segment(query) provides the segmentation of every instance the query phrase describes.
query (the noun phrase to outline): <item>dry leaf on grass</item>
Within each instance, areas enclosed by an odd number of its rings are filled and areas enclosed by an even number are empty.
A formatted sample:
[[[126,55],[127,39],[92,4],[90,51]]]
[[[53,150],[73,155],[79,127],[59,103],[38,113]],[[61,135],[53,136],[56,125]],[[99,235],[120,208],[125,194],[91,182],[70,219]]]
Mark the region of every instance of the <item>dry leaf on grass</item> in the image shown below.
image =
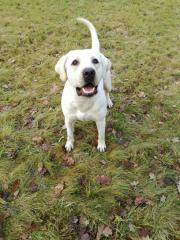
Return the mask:
[[[23,127],[28,127],[26,128],[30,129],[34,127],[34,117],[32,116],[26,116],[24,120],[23,121]]]
[[[31,114],[31,116],[32,116],[39,111],[37,110],[39,109],[31,107],[27,109],[27,112]]]
[[[10,150],[7,154],[8,158],[15,159],[17,156],[18,151],[15,149]]]
[[[53,83],[52,86],[51,90],[51,94],[55,94],[55,93],[59,92],[59,88],[57,84],[55,83]]]
[[[174,179],[170,177],[165,177],[163,180],[164,186],[168,186],[176,184],[175,183]]]
[[[100,185],[110,185],[112,181],[111,177],[103,175],[97,175],[96,178],[96,182]]]
[[[12,87],[11,83],[7,83],[8,84],[4,84],[2,87],[4,88],[4,90],[8,91],[12,89]]]
[[[45,97],[43,98],[40,99],[40,100],[42,104],[46,106],[49,105],[49,102],[47,98]]]
[[[58,184],[53,188],[54,193],[57,195],[61,194],[61,193],[64,189],[65,185],[64,182],[62,182]]]
[[[135,162],[131,160],[123,160],[119,162],[119,165],[124,169],[132,169],[138,167],[138,164]]]
[[[176,162],[174,166],[174,168],[175,170],[180,172],[180,162]]]
[[[38,186],[34,180],[32,180],[29,184],[29,192],[33,193],[37,191],[38,187]]]
[[[90,240],[91,239],[89,233],[83,233],[82,235],[81,233],[81,238],[79,239],[84,240]]]
[[[145,98],[146,97],[144,92],[142,91],[140,92],[136,95],[140,98]]]
[[[130,231],[131,232],[135,232],[135,225],[131,223],[130,224],[129,222],[128,227]]]
[[[117,142],[120,146],[121,145],[125,147],[128,147],[129,143],[127,140],[121,138],[120,139],[119,138]]]
[[[20,187],[20,180],[18,179],[16,180],[15,180],[11,186],[11,190],[13,193],[17,191]]]
[[[83,215],[81,215],[80,218],[79,222],[82,227],[85,227],[89,225],[89,220]]]
[[[100,240],[102,236],[108,237],[112,235],[112,229],[108,226],[106,226],[102,224],[98,226],[98,232],[97,230],[96,240]]]
[[[135,205],[138,206],[142,206],[146,204],[146,201],[144,197],[142,196],[137,196],[134,201]]]
[[[41,145],[41,149],[45,151],[48,151],[49,150],[51,145],[49,143],[45,142]]]
[[[44,139],[40,136],[35,136],[33,139],[33,140],[36,144],[41,145],[44,143]]]
[[[107,162],[106,161],[102,159],[103,160],[98,161],[103,165],[107,164]]]
[[[71,166],[75,164],[75,160],[67,153],[66,153],[63,160],[61,164],[63,166]]]
[[[38,163],[38,171],[39,175],[44,176],[49,174],[49,172],[47,168],[46,168],[42,162]]]
[[[127,216],[127,210],[123,207],[117,206],[119,207],[114,207],[111,214],[113,220],[116,216],[120,216],[123,217]]]
[[[180,193],[180,181],[178,181],[176,182],[177,186],[177,188],[179,195]]]
[[[155,174],[151,172],[150,174],[149,172],[149,176],[150,180],[155,180],[156,178]]]
[[[136,187],[139,183],[139,181],[134,181],[130,183],[131,186]]]
[[[11,186],[11,190],[13,193],[15,198],[16,197],[17,197],[20,191],[20,180],[18,179],[16,180],[15,180]]]
[[[166,199],[166,196],[164,195],[163,194],[160,198],[160,202],[163,203],[165,203]]]
[[[138,229],[138,233],[140,237],[145,237],[149,236],[149,230],[144,227],[142,227]]]

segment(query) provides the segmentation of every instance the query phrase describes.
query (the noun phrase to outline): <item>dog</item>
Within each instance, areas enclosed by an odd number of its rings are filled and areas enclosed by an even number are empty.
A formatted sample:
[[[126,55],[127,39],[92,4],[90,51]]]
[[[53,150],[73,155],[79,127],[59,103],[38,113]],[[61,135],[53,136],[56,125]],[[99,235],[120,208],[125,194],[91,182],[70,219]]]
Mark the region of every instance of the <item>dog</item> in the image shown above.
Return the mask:
[[[55,70],[59,75],[61,80],[65,82],[61,100],[61,105],[62,109],[65,119],[65,126],[67,130],[67,140],[65,146],[66,151],[71,151],[74,146],[74,125],[76,120],[86,121],[87,120],[92,120],[96,122],[98,133],[98,144],[97,148],[100,152],[104,152],[106,148],[105,139],[105,127],[106,121],[107,107],[112,107],[113,104],[110,98],[109,93],[112,87],[111,78],[111,64],[110,60],[103,55],[100,51],[100,45],[96,30],[91,22],[83,18],[77,18],[77,20],[85,25],[89,30],[91,34],[92,44],[92,49],[72,50],[60,58],[55,66]]]

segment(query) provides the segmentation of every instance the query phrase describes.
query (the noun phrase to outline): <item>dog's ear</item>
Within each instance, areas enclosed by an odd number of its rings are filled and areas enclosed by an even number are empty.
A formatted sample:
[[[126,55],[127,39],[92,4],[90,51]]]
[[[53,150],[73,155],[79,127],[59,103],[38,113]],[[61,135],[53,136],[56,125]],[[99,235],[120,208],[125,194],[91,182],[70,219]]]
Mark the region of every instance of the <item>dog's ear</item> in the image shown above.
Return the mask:
[[[110,92],[112,88],[111,77],[111,61],[102,54],[101,55],[103,70],[103,76],[104,86],[107,91],[108,89],[108,92]]]
[[[60,76],[60,78],[62,81],[66,81],[67,79],[66,67],[65,66],[67,59],[67,54],[63,56],[59,59],[59,60],[55,66],[55,70]]]

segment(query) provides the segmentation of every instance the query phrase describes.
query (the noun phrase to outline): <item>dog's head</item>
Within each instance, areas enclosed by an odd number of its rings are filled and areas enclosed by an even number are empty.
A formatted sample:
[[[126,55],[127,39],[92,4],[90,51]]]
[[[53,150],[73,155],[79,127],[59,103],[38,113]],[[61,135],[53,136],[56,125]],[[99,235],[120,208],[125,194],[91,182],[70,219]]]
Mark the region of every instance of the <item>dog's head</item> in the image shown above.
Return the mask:
[[[78,95],[79,96],[92,96],[97,93],[97,88],[99,83],[102,79],[106,78],[107,72],[110,71],[111,64],[109,60],[100,53],[92,49],[86,49],[84,50],[75,50],[71,51],[65,55],[60,58],[55,67],[55,71],[60,75],[60,80],[64,81],[68,80],[73,88],[75,88]]]

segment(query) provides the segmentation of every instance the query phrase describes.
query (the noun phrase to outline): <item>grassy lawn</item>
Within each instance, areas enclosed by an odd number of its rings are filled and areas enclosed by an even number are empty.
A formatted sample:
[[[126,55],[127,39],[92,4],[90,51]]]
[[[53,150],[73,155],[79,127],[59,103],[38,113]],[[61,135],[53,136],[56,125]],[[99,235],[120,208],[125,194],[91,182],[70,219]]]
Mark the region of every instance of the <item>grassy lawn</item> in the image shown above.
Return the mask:
[[[180,20],[180,2],[176,0],[122,0],[102,1],[82,0],[76,1],[40,0],[34,1],[0,0],[0,144],[0,240],[28,239],[37,240],[111,239],[128,240],[144,239],[159,240],[180,240],[180,233],[178,227],[179,194],[180,182],[179,176],[180,166],[180,56],[178,28]],[[66,132],[63,128],[63,117],[60,107],[60,94],[64,86],[55,74],[54,66],[60,56],[72,49],[91,47],[90,34],[86,28],[74,19],[78,16],[86,17],[96,26],[100,40],[102,52],[112,61],[113,89],[111,95],[114,104],[107,117],[106,143],[108,147],[106,153],[99,153],[96,149],[97,132],[94,123],[76,122],[76,141],[74,151],[68,155],[64,151]]]

